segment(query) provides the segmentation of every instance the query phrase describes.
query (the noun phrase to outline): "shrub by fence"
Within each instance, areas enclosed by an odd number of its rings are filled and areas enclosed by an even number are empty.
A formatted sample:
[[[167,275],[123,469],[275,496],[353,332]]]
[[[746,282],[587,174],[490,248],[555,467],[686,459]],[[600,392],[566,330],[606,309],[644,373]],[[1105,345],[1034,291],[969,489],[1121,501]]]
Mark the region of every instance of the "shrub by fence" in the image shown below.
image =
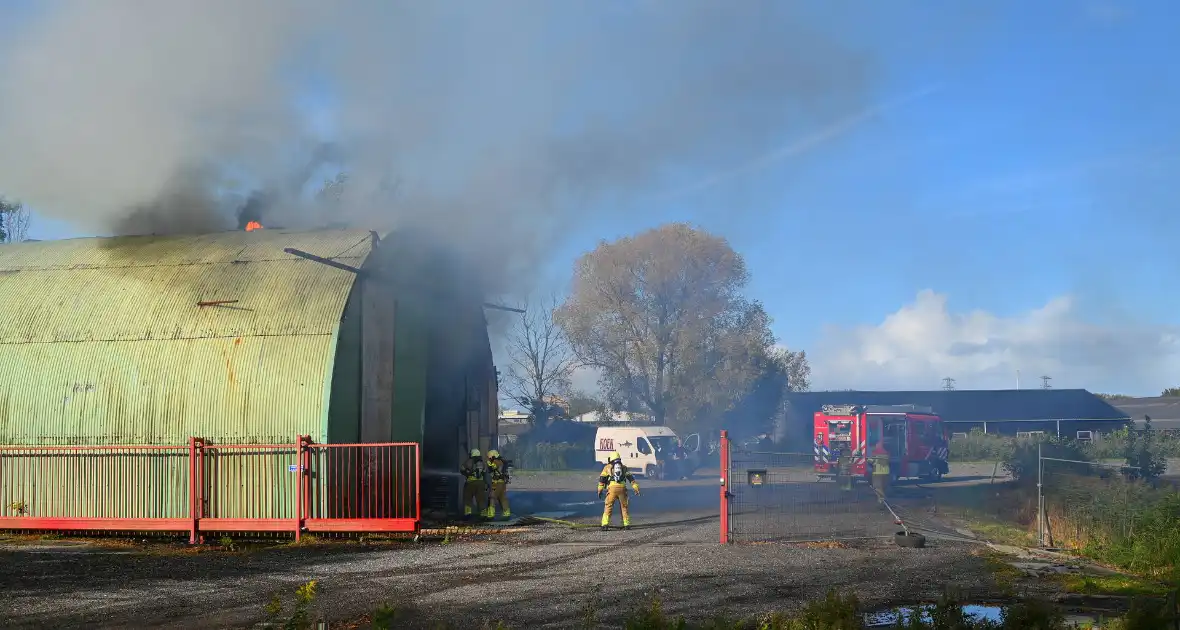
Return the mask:
[[[557,443],[539,442],[505,446],[501,451],[504,458],[512,461],[515,468],[533,470],[559,470],[580,469],[592,467],[594,463],[594,452],[589,446],[572,444],[565,442]]]
[[[986,434],[978,430],[974,430],[965,437],[952,440],[949,447],[949,460],[954,461],[1003,461],[1010,456],[1015,444],[1015,438],[1006,437],[993,434]]]
[[[1125,466],[1106,466],[1090,463],[1060,461],[1048,459],[1043,462],[1042,483],[1045,507],[1045,544],[1070,549],[1121,568],[1145,575],[1174,578],[1180,565],[1180,496],[1171,485],[1155,483],[1139,478],[1136,471]]]
[[[949,449],[951,461],[1003,461],[1010,458],[1016,446],[1021,443],[1037,443],[1037,438],[1018,438],[993,434],[986,434],[977,429],[965,436],[952,440]],[[1137,435],[1143,435],[1145,428],[1122,428],[1108,433],[1096,434],[1090,442],[1077,442],[1081,451],[1091,460],[1125,459],[1129,448],[1134,444]],[[1180,458],[1180,435],[1172,432],[1151,431],[1152,452],[1162,458]],[[1067,442],[1076,442],[1071,439],[1061,438]]]

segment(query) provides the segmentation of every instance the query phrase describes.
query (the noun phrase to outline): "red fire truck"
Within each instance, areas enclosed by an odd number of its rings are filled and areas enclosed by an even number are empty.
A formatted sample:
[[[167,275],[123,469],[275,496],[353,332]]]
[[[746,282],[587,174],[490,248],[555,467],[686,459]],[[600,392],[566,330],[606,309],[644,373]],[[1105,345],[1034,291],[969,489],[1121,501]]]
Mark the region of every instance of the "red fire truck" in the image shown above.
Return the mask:
[[[879,446],[889,454],[891,476],[895,479],[920,477],[934,482],[950,471],[947,463],[948,445],[942,421],[931,408],[913,405],[825,405],[814,417],[814,468],[820,478],[836,476],[838,459],[843,456],[852,458],[852,476],[857,477],[871,474],[865,460],[875,454]]]

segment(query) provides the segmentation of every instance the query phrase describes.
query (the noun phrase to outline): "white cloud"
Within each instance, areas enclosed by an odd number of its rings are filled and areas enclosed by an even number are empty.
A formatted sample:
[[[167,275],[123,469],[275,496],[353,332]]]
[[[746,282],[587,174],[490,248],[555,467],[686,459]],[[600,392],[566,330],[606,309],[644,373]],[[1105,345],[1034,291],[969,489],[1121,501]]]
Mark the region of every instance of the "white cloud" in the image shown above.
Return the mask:
[[[810,356],[813,366],[813,389],[938,389],[944,376],[954,378],[958,389],[1014,388],[1020,370],[1022,387],[1040,387],[1040,375],[1051,375],[1053,387],[1156,396],[1163,388],[1180,384],[1180,328],[1136,324],[1100,325],[1085,321],[1071,296],[1056,297],[1039,308],[1014,317],[1000,317],[984,311],[961,313],[948,311],[946,295],[927,290],[919,292],[914,302],[887,316],[879,325],[848,328],[829,327]]]

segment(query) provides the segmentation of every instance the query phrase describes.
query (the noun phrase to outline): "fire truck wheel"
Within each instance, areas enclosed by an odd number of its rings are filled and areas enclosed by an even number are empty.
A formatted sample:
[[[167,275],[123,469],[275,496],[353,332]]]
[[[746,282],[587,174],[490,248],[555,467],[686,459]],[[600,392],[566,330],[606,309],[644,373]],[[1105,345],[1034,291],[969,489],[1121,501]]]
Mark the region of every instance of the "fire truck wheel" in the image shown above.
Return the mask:
[[[898,547],[919,549],[925,547],[926,539],[922,534],[912,533],[907,534],[904,530],[895,534],[895,543]]]
[[[645,478],[656,480],[661,479],[661,472],[660,468],[655,465],[648,465],[645,469]]]

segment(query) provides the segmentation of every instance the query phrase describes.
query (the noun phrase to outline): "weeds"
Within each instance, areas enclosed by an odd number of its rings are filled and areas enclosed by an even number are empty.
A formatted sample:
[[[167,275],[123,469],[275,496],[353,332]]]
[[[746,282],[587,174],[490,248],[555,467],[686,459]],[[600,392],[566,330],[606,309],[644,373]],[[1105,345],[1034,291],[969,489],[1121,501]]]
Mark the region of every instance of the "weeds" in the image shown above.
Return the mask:
[[[384,604],[373,613],[371,625],[376,630],[392,630],[395,626],[395,622],[399,621],[399,609],[388,604]]]
[[[641,609],[629,617],[625,622],[624,626],[626,630],[682,630],[687,628],[685,619],[680,617],[673,620],[667,617],[663,611],[661,602],[657,599],[653,599],[645,608]]]
[[[1135,597],[1165,596],[1169,589],[1163,585],[1138,578],[1119,574],[1111,575],[1095,575],[1067,574],[1054,579],[1067,592],[1089,595],[1117,595]]]
[[[998,590],[1009,597],[1015,595],[1018,581],[1025,573],[1010,564],[999,554],[989,549],[975,554],[982,557],[989,572]]]
[[[264,609],[268,618],[273,626],[277,625],[285,630],[308,630],[313,626],[310,609],[317,595],[317,581],[312,580],[297,588],[295,594],[295,600],[291,613],[286,619],[282,619],[284,612],[284,607],[280,596],[276,593]]]

